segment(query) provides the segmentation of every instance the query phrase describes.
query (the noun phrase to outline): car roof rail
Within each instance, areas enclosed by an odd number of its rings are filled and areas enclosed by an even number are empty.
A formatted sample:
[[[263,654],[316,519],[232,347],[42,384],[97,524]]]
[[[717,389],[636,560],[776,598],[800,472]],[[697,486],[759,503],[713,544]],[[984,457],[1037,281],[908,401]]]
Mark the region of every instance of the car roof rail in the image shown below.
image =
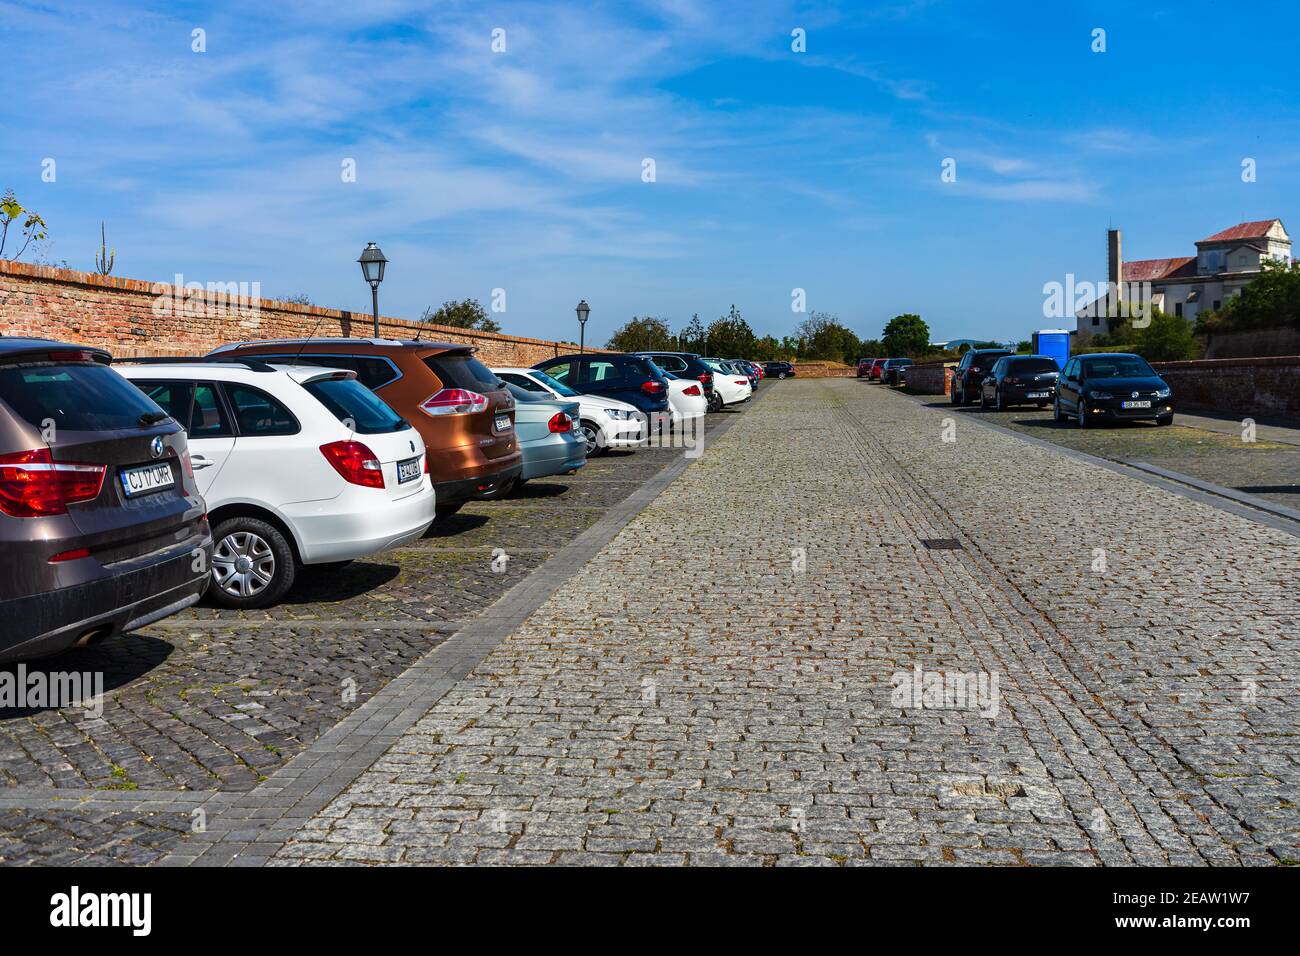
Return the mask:
[[[245,367],[251,371],[262,373],[268,373],[278,371],[275,367],[269,363],[252,359],[243,359],[232,357],[193,356],[181,356],[177,357],[127,357],[116,359],[115,364],[169,365],[176,364],[232,365]]]

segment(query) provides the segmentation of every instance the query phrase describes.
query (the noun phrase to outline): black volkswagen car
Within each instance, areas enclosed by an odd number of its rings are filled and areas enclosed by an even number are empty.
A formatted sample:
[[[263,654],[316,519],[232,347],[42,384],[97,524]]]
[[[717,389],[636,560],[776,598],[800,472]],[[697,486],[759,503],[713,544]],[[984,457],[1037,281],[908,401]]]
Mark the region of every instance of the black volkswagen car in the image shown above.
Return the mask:
[[[981,387],[980,403],[982,408],[993,407],[1000,411],[1016,405],[1033,404],[1043,409],[1054,398],[1059,369],[1054,358],[1043,355],[1009,355],[998,359],[994,364],[990,373],[984,380]]]
[[[1074,418],[1081,429],[1101,421],[1134,420],[1153,420],[1159,425],[1171,425],[1174,415],[1172,389],[1142,357],[1127,353],[1097,353],[1069,358],[1060,375],[1055,393],[1054,418],[1059,422]]]
[[[795,375],[795,368],[791,363],[782,361],[774,361],[764,363],[764,369],[767,375],[773,377],[780,379],[784,379]]]
[[[108,365],[112,358],[104,350],[41,340],[0,337],[0,600],[0,662],[38,658],[146,626],[196,603],[208,586],[212,539],[203,501],[197,488],[182,426]]]

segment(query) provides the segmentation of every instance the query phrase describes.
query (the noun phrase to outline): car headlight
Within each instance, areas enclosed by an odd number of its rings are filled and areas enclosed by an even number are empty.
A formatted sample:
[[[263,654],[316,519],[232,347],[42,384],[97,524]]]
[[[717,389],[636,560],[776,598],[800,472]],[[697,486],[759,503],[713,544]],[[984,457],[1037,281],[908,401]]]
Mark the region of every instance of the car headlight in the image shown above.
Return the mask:
[[[1156,395],[1157,399],[1165,399],[1171,397],[1171,389],[1167,387],[1162,389],[1157,390]]]
[[[630,420],[635,414],[633,411],[624,409],[610,409],[606,412],[612,419],[619,420]]]
[[[1096,400],[1110,399],[1114,397],[1111,393],[1097,390],[1090,390],[1088,393],[1088,397]]]

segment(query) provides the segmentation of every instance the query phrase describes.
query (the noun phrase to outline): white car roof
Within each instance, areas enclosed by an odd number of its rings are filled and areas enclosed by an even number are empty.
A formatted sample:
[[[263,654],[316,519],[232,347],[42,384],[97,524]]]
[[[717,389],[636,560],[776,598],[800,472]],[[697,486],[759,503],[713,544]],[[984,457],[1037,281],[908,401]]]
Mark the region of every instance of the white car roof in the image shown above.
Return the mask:
[[[127,360],[112,365],[127,378],[153,378],[180,379],[201,377],[207,379],[255,384],[259,381],[265,381],[267,376],[284,375],[300,385],[323,379],[356,378],[356,371],[347,369],[331,368],[314,365],[288,365],[274,364],[263,366],[268,370],[260,370],[232,362],[179,362],[174,364],[156,363],[132,364]]]

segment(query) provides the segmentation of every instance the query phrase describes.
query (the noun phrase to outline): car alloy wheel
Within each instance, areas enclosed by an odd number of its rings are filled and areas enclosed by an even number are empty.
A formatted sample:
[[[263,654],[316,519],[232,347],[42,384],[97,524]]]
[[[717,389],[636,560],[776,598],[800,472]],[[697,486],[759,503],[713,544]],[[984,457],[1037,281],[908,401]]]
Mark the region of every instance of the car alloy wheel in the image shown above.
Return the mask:
[[[1065,421],[1065,417],[1060,406],[1059,398],[1055,398],[1053,404],[1053,413],[1054,421],[1059,422]]]
[[[580,421],[580,430],[586,445],[586,457],[594,457],[606,450],[600,440],[600,429],[592,422],[585,420]]]

